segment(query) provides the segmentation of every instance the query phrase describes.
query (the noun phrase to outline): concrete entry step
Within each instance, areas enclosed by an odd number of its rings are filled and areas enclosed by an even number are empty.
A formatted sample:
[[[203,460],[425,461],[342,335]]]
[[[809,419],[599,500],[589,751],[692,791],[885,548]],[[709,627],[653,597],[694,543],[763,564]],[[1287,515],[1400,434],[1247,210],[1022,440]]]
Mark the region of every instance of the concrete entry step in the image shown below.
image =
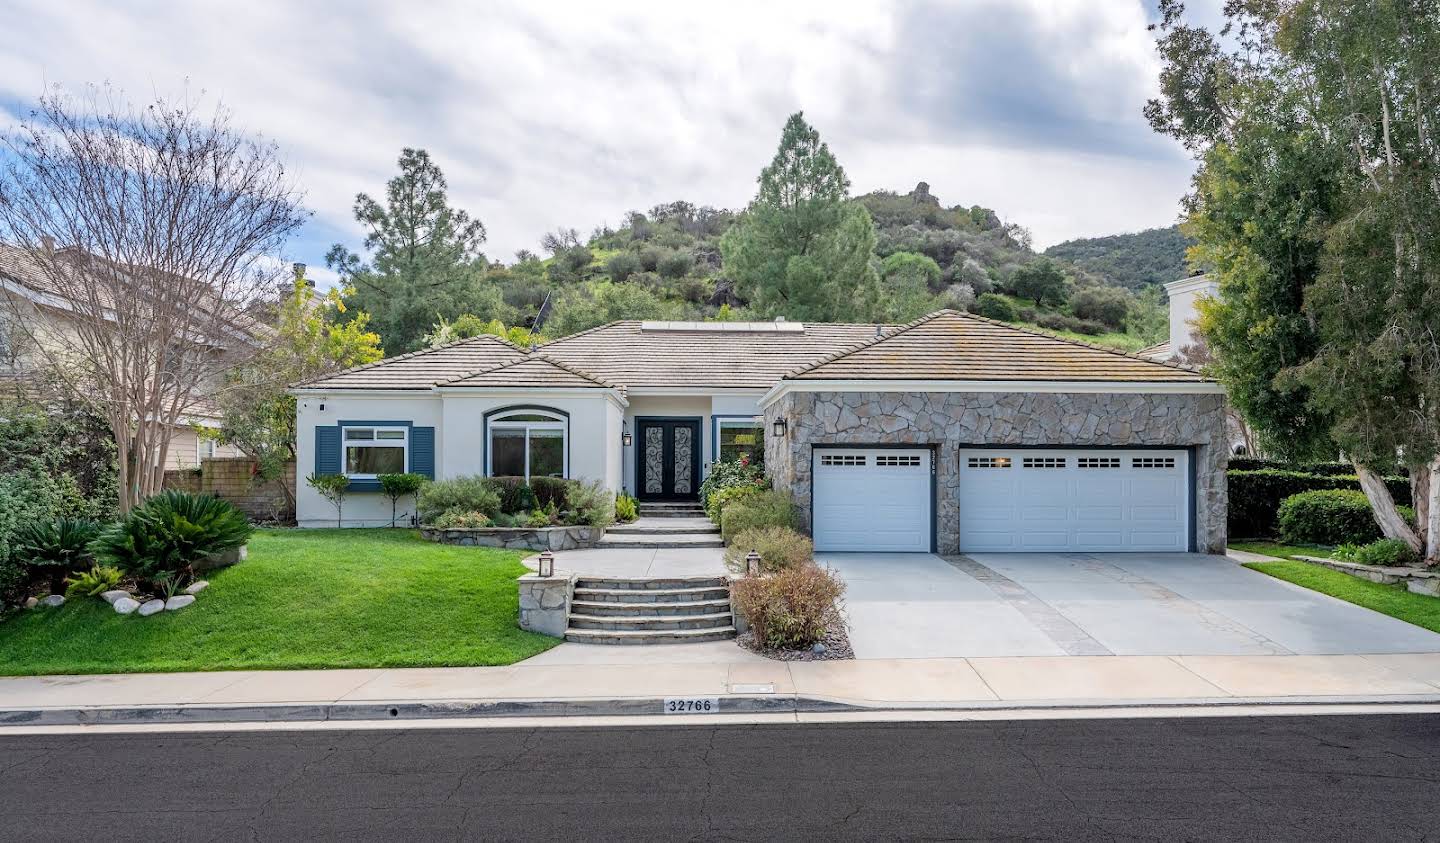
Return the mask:
[[[627,524],[618,524],[607,529],[607,535],[664,535],[687,534],[719,534],[719,528],[707,518],[675,517],[656,518],[652,516],[642,518]]]
[[[641,592],[658,590],[720,588],[729,586],[729,579],[723,576],[695,576],[649,577],[639,578],[592,576],[580,575],[575,582],[577,590],[586,589],[628,590]]]
[[[725,545],[717,533],[694,534],[690,533],[654,535],[616,534],[608,532],[597,542],[596,547],[605,548],[629,548],[646,549],[669,548],[721,548]]]
[[[573,593],[573,600],[616,603],[680,603],[724,599],[728,601],[729,595],[729,586],[712,586],[693,588],[636,589],[626,588],[618,589],[581,587],[576,586]]]
[[[637,617],[603,616],[573,614],[569,615],[569,630],[609,630],[613,631],[656,630],[670,631],[727,628],[733,627],[733,618],[730,611],[700,615],[649,616]]]
[[[707,642],[730,639],[736,637],[736,629],[732,626],[722,628],[687,630],[641,630],[629,631],[572,629],[568,630],[565,637],[567,641],[578,643],[630,645]]]
[[[652,602],[630,603],[582,600],[571,601],[571,611],[575,614],[592,616],[657,617],[692,615],[702,615],[730,610],[729,599],[716,599],[679,602]]]

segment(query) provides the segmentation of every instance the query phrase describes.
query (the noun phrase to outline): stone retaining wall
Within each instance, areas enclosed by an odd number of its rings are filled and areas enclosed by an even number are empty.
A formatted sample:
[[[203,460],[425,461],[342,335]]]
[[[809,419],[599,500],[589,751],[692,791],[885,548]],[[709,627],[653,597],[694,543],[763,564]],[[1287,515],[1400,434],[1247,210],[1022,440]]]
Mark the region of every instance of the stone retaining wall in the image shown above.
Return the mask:
[[[1409,592],[1440,598],[1440,571],[1396,566],[1377,566],[1325,558],[1297,555],[1296,559],[1330,568],[1355,577],[1377,583],[1386,584],[1404,583]]]
[[[808,526],[812,491],[811,456],[814,445],[843,444],[863,445],[922,444],[934,447],[937,487],[937,543],[940,554],[959,552],[959,488],[958,449],[969,447],[1025,445],[1071,447],[1174,446],[1192,448],[1195,477],[1193,520],[1198,551],[1224,554],[1226,543],[1226,464],[1228,454],[1223,394],[1045,393],[991,393],[791,392],[765,408],[767,430],[778,417],[788,421],[785,437],[766,436],[766,468],[776,488],[790,491]]]
[[[493,547],[497,548],[559,551],[595,547],[604,533],[604,529],[587,526],[554,527],[544,528],[440,528],[423,525],[420,529],[422,537],[431,541],[453,545]]]

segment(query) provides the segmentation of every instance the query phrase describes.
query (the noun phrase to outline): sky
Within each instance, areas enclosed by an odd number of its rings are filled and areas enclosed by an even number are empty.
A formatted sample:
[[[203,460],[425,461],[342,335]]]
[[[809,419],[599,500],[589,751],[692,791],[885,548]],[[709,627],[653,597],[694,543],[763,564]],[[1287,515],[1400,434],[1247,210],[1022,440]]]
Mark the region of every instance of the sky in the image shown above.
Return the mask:
[[[1159,64],[1152,43],[1153,0],[916,0],[908,2],[568,2],[361,2],[74,0],[0,0],[0,125],[11,125],[45,90],[108,83],[136,102],[180,96],[232,111],[234,125],[275,142],[313,215],[283,258],[308,263],[313,278],[329,283],[323,255],[334,242],[359,251],[364,233],[351,214],[357,192],[382,198],[402,147],[425,147],[448,178],[451,202],[485,222],[488,257],[508,261],[551,229],[619,224],[626,212],[676,200],[740,209],[754,196],[757,173],[773,157],[786,116],[801,109],[847,170],[855,194],[883,188],[904,193],[923,180],[944,204],[984,205],[1031,230],[1037,249],[1068,239],[1171,225],[1195,165],[1177,143],[1152,133],[1140,111],[1157,89]],[[1204,0],[1202,17],[1221,0]]]

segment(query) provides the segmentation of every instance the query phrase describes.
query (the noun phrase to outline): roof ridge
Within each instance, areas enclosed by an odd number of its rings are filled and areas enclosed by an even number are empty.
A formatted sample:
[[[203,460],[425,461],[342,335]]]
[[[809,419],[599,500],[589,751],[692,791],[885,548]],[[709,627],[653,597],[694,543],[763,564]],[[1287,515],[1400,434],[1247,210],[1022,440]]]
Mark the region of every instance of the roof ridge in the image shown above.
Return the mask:
[[[876,335],[857,344],[853,344],[812,363],[801,366],[786,373],[781,379],[785,380],[814,369],[889,339],[920,325],[933,320],[945,314],[956,312],[949,309],[942,309],[928,314],[903,325],[888,329],[876,324],[877,331]],[[817,323],[821,324],[835,324],[833,323]]]
[[[1095,343],[1059,336],[1036,327],[1022,326],[966,312],[950,311],[957,315],[1021,332],[1050,339],[1084,348],[1105,352],[1135,360],[1189,372],[1198,372],[1198,370],[1181,364],[1155,360],[1141,355],[1135,352],[1129,352]]]
[[[624,390],[623,386],[613,383],[579,368],[539,350],[531,350],[530,355],[548,362],[565,371],[588,380],[605,387]]]
[[[547,341],[531,347],[531,351],[538,351],[557,343],[600,331],[611,327],[629,322],[639,322],[642,320],[612,320],[612,321]]]
[[[500,337],[488,334],[472,336],[433,347],[381,358],[382,359],[358,365],[293,384],[287,388],[302,388],[307,384],[373,368],[443,350],[481,341],[495,341],[524,353],[524,349]]]
[[[568,373],[606,388],[617,389],[622,388],[600,378],[571,366],[546,354],[536,351],[531,351],[514,360],[487,368],[469,372],[460,376],[436,383],[435,386],[446,386],[458,384],[466,380],[497,372],[532,361],[538,360]]]

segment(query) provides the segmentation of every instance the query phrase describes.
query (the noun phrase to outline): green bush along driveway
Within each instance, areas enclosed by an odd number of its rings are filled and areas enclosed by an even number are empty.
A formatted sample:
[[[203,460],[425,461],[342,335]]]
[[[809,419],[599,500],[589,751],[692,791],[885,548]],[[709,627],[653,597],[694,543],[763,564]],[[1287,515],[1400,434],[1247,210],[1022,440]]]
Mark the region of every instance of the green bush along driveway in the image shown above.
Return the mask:
[[[549,649],[559,640],[518,629],[516,577],[524,573],[520,552],[438,545],[421,540],[414,531],[397,529],[347,530],[260,530],[252,537],[246,562],[208,575],[211,584],[189,608],[148,617],[118,615],[99,599],[76,599],[59,608],[25,611],[0,624],[0,675],[25,675],[260,669],[507,665]]]

